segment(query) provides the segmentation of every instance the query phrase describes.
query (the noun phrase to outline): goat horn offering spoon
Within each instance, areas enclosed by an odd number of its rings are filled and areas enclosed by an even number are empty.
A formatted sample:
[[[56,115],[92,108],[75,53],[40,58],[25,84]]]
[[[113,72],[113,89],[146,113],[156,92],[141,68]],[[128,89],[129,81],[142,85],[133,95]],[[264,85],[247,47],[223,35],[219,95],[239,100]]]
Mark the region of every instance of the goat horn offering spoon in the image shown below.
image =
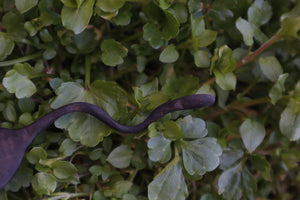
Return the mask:
[[[27,148],[34,138],[43,130],[53,123],[58,118],[66,114],[73,112],[80,112],[89,113],[117,131],[125,133],[137,133],[143,130],[151,123],[156,121],[166,114],[175,111],[190,109],[194,109],[209,106],[213,104],[215,100],[213,96],[202,94],[195,94],[170,101],[161,105],[151,112],[149,116],[140,124],[133,126],[125,126],[118,123],[111,118],[105,111],[94,105],[87,103],[80,102],[68,104],[50,112],[31,124],[21,129],[14,129],[0,128],[0,190],[9,182],[16,172],[20,165],[25,152]]]

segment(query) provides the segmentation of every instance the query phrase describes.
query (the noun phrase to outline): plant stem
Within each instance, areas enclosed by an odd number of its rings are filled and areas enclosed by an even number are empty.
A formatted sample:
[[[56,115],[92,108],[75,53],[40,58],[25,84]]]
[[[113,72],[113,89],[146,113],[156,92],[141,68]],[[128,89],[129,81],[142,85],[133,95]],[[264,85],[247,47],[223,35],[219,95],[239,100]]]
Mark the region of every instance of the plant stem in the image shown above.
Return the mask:
[[[29,77],[29,79],[33,79],[37,78],[48,77],[53,78],[56,76],[54,74],[40,73],[36,74],[34,74]]]
[[[71,194],[67,193],[58,193],[53,195],[59,195],[57,196],[48,198],[48,200],[55,200],[66,199],[64,198],[68,199],[78,197],[89,197],[89,194],[87,193],[75,193]]]
[[[5,61],[0,62],[0,67],[4,67],[13,65],[19,63],[25,62],[36,58],[41,56],[42,54],[42,52],[40,52],[33,54],[29,55],[19,58],[11,60]]]
[[[276,35],[273,36],[266,42],[255,51],[248,56],[244,57],[240,62],[238,62],[235,69],[236,69],[251,62],[259,55],[273,44],[278,41],[281,37],[276,34]]]
[[[267,103],[270,102],[270,98],[268,97],[264,97],[262,98],[254,99],[252,100],[240,103],[234,103],[229,105],[224,109],[214,113],[206,117],[205,119],[212,119],[217,117],[223,114],[231,111],[232,110],[236,110],[234,109],[240,110],[242,108],[251,106],[263,103]]]
[[[87,90],[90,86],[90,80],[91,64],[91,60],[89,55],[86,55],[85,60],[85,87]]]

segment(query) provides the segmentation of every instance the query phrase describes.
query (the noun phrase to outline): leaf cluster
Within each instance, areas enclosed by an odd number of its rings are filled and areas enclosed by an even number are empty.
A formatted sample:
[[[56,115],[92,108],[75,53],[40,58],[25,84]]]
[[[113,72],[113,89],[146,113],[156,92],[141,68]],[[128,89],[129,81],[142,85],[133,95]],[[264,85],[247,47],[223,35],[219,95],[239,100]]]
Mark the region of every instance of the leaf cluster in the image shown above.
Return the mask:
[[[218,101],[209,108],[183,111],[172,113],[153,123],[147,129],[136,135],[127,135],[117,132],[90,115],[79,113],[71,113],[60,118],[36,138],[27,150],[20,168],[8,185],[0,191],[0,200],[39,199],[143,200],[224,199],[232,200],[247,199],[300,199],[299,151],[300,129],[300,59],[299,39],[300,17],[300,2],[296,0],[155,0],[0,0],[0,74],[1,78],[0,93],[0,126],[6,128],[19,128],[28,125],[52,110],[72,102],[89,102],[105,110],[115,120],[125,125],[134,125],[143,121],[154,108],[170,100],[197,93],[214,95]]]

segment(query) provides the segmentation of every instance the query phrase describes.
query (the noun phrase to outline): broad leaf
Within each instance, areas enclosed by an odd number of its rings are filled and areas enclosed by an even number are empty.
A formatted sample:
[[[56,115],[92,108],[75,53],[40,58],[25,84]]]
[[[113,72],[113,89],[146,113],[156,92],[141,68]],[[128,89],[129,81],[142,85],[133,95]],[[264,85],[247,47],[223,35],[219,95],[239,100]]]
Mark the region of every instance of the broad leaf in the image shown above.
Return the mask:
[[[297,38],[299,37],[298,33],[300,25],[300,15],[299,17],[300,9],[300,4],[297,4],[293,9],[293,10],[281,16],[281,28],[279,32],[278,31],[279,36],[289,37],[293,37]]]
[[[31,149],[29,153],[26,154],[26,157],[29,163],[34,164],[38,163],[40,159],[46,159],[47,157],[47,152],[41,147],[35,147]]]
[[[160,199],[169,200],[184,200],[188,195],[187,185],[186,185],[182,171],[181,165],[177,161],[173,161],[167,165],[154,179],[148,186],[148,196],[149,200],[156,200]]]
[[[29,79],[29,76],[34,74],[34,68],[29,65],[30,64],[24,63],[26,64],[18,64],[14,65],[13,69],[7,72],[2,82],[5,88],[11,93],[15,93],[16,97],[20,99],[26,97],[30,97],[37,91],[36,87],[33,82]]]
[[[206,126],[205,121],[199,118],[193,118],[193,117],[189,115],[185,117],[177,120],[176,122],[182,130],[184,134],[183,137],[187,139],[196,139],[205,137],[208,133],[208,131],[206,128]]]
[[[75,152],[77,147],[76,143],[71,140],[71,139],[68,138],[64,140],[61,144],[59,148],[59,151],[65,156],[70,156]]]
[[[216,77],[216,82],[218,85],[218,86],[224,90],[235,90],[237,79],[234,73],[232,72],[222,73],[217,70],[214,70],[214,73]]]
[[[24,13],[31,9],[32,8],[37,5],[38,1],[39,0],[15,0],[15,4],[18,11],[23,14]]]
[[[259,58],[259,64],[261,69],[263,73],[269,80],[273,82],[277,81],[279,77],[283,72],[282,67],[278,60],[273,56],[269,57]]]
[[[216,138],[212,138],[208,137],[206,138],[198,139],[190,141],[182,141],[180,142],[183,154],[183,160],[184,166],[186,170],[189,174],[193,176],[197,175],[199,176],[203,175],[207,172],[212,171],[218,166],[220,161],[220,157],[222,153],[222,150],[220,146],[217,142]]]
[[[0,33],[0,61],[5,59],[7,56],[11,54],[12,50],[13,50],[15,45],[14,42],[7,38],[5,33],[1,32]]]
[[[106,12],[114,12],[119,10],[124,4],[126,0],[97,0],[97,3],[96,3],[98,7],[102,10]]]
[[[123,63],[124,62],[123,58],[126,57],[128,50],[118,42],[112,39],[109,39],[102,41],[101,46],[102,53],[101,58],[104,64],[105,64],[109,66],[115,66]]]
[[[170,160],[172,154],[171,149],[171,145],[170,147],[171,141],[167,139],[162,135],[160,133],[158,136],[150,138],[147,143],[148,148],[149,148],[148,152],[150,160],[154,161],[155,162],[159,161],[160,163],[164,163]]]
[[[163,45],[164,41],[161,36],[161,32],[159,31],[159,27],[158,27],[153,23],[146,23],[143,27],[143,36],[144,40],[148,41],[152,48],[157,49],[161,47]]]
[[[194,52],[194,61],[196,66],[200,68],[206,68],[210,66],[210,55],[206,52],[208,51],[201,50],[197,50],[199,51]]]
[[[288,75],[286,72],[285,74],[281,74],[278,79],[270,90],[269,92],[269,96],[271,99],[272,104],[275,105],[278,100],[282,98],[284,91],[285,93],[285,89],[284,85],[286,80],[288,76]]]
[[[260,123],[254,120],[250,119],[246,119],[242,124],[240,127],[240,131],[244,145],[251,154],[262,142],[266,134],[266,132],[264,126]]]
[[[247,46],[252,46],[254,41],[253,42],[254,32],[254,28],[249,22],[244,19],[242,19],[241,17],[237,19],[236,24],[237,29],[241,32],[244,41]]]
[[[51,164],[51,169],[52,167],[54,176],[58,178],[59,179],[65,179],[72,178],[77,172],[77,168],[71,163],[66,161],[62,161],[58,160]]]
[[[289,103],[287,107],[285,108],[281,114],[279,124],[282,134],[289,138],[291,141],[295,141],[299,139],[300,137],[300,113],[296,112],[296,105],[293,103]]]
[[[37,194],[42,195],[49,195],[55,191],[57,185],[56,180],[56,178],[52,175],[48,173],[41,172],[37,174],[36,173],[35,180],[32,186],[35,191]]]
[[[69,29],[73,31],[77,34],[83,31],[87,26],[89,22],[93,12],[93,9],[95,0],[85,0],[81,5],[80,7],[76,8],[72,8],[65,6],[63,8],[61,12],[61,16],[63,25],[68,29]]]
[[[159,60],[164,63],[172,63],[176,61],[178,59],[179,55],[178,50],[177,52],[176,48],[174,44],[170,44],[172,45],[167,46],[161,53],[159,57]]]
[[[107,160],[109,162],[115,167],[120,168],[125,168],[129,166],[130,164],[131,159],[133,155],[133,152],[128,145],[120,145],[111,152],[108,157]]]
[[[235,166],[224,171],[221,175],[218,181],[218,193],[224,195],[222,196],[226,199],[234,200],[238,200],[241,199],[242,195],[243,195],[249,199],[255,198],[254,197],[254,195],[257,189],[256,182],[255,178],[253,176],[246,167],[240,163]]]
[[[98,80],[92,83],[88,91],[82,86],[79,83],[71,82],[62,83],[60,87],[55,90],[57,96],[51,104],[51,108],[57,108],[70,103],[77,102],[86,102],[94,104],[102,108],[110,115],[116,120],[117,120],[126,113],[127,109],[126,104],[126,94],[115,82],[103,81]],[[58,119],[55,123],[56,127],[68,130],[71,138],[75,141],[79,141],[83,144],[90,146],[94,146],[98,144],[106,136],[112,132],[110,128],[94,117],[90,115],[81,113],[70,113],[72,114],[65,115]]]
[[[255,1],[249,8],[247,13],[248,17],[248,21],[252,24],[258,27],[259,27],[267,23],[268,23],[272,16],[272,8],[269,3],[268,1],[256,0]]]

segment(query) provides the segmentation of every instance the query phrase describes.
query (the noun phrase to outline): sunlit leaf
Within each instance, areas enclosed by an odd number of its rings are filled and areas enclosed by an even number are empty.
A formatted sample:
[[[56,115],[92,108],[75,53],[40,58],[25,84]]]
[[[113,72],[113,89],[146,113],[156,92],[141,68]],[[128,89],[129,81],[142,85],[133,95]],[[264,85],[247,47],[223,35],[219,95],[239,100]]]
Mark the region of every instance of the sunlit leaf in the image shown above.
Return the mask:
[[[193,117],[189,115],[185,117],[177,120],[176,122],[182,130],[184,135],[183,136],[184,138],[195,139],[201,138],[205,137],[208,133],[205,122],[202,119],[198,118],[193,118]]]
[[[243,37],[243,39],[246,45],[248,46],[252,46],[254,41],[253,42],[254,33],[254,29],[252,25],[247,21],[245,19],[239,18],[238,18],[236,22],[236,26],[237,28],[241,33]]]
[[[183,200],[187,197],[188,193],[187,186],[184,179],[181,166],[178,162],[171,162],[160,172],[148,186],[148,196],[149,200],[155,200],[159,199],[170,200]]]
[[[148,152],[149,156],[150,159],[155,162],[160,161],[158,162],[164,163],[170,160],[172,154],[171,151],[171,145],[170,147],[171,142],[168,138],[167,140],[163,135],[159,135],[156,137],[150,138],[147,143],[148,148],[149,148]]]
[[[283,73],[282,67],[278,60],[274,57],[273,56],[271,57],[266,57],[262,58],[262,56],[259,60],[260,67],[263,73],[269,80],[274,82],[278,80],[279,76]]]
[[[77,34],[83,31],[87,26],[89,22],[93,12],[94,0],[85,0],[81,5],[80,7],[76,8],[72,8],[65,6],[63,8],[61,12],[62,22],[65,27],[73,31]]]
[[[32,68],[29,64],[25,63],[26,64],[18,64],[14,65],[13,69],[7,72],[2,82],[5,88],[11,93],[15,93],[16,97],[19,98],[30,97],[37,91],[36,87],[33,82],[28,77],[34,73],[34,68]]]
[[[242,124],[240,127],[240,130],[242,138],[244,145],[251,154],[262,142],[266,134],[264,126],[260,123],[254,120],[250,119],[246,119]]]
[[[218,166],[220,161],[219,157],[221,156],[222,152],[222,150],[216,139],[214,138],[207,137],[207,138],[198,139],[190,141],[184,141],[181,142],[182,146],[181,146],[183,153],[183,160],[184,166],[187,171],[190,175],[203,175],[207,172],[212,171]]]

